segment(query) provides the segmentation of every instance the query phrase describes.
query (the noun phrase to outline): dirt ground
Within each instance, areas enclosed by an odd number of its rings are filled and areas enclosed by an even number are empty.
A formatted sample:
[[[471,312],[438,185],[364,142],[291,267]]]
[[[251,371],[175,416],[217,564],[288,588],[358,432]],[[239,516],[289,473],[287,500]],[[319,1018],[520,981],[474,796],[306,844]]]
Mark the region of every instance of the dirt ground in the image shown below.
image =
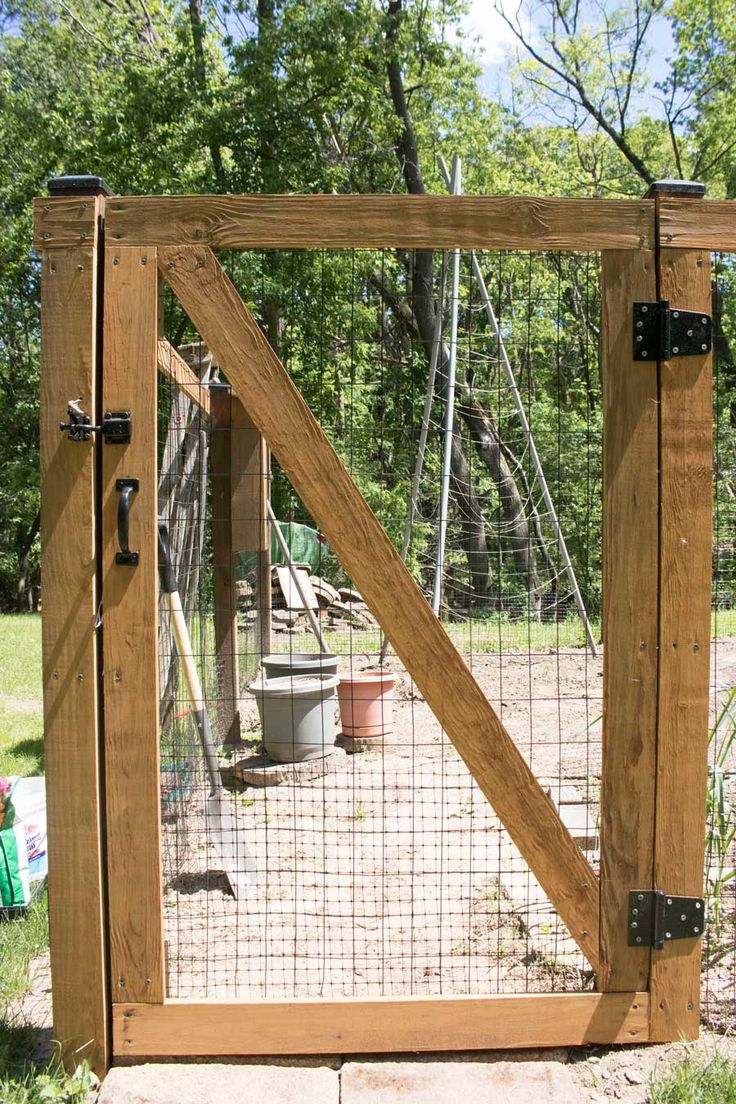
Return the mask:
[[[243,838],[258,868],[258,884],[245,900],[232,899],[199,813],[202,797],[194,786],[178,816],[165,820],[165,932],[171,997],[377,996],[410,994],[582,990],[593,983],[587,966],[457,754],[405,672],[391,661],[396,677],[393,732],[381,747],[354,756],[337,752],[329,773],[312,781],[292,780],[271,788],[245,787],[235,795]],[[597,841],[600,764],[602,661],[577,648],[561,652],[481,654],[470,659],[475,676],[541,783],[558,797],[561,785],[574,794],[575,806],[560,809],[595,870],[598,863]],[[713,686],[725,691],[736,679],[736,640],[720,641],[714,651]],[[709,973],[712,1008],[718,1007],[721,993],[733,993],[733,953],[727,953]],[[241,713],[247,739],[235,754],[235,761],[252,753],[260,732],[253,702],[244,700]],[[340,670],[364,670],[376,657],[354,655]]]
[[[500,826],[404,672],[397,672],[394,733],[381,750],[337,758],[334,772],[308,783],[287,783],[271,789],[243,788],[233,794],[247,843],[259,862],[259,883],[252,897],[234,902],[206,836],[197,785],[164,816],[166,882],[164,907],[170,996],[286,996],[303,992],[311,995],[578,990],[591,984],[584,965],[510,846]],[[600,747],[601,662],[575,649],[565,653],[486,655],[472,658],[476,676],[541,781],[570,783],[581,792],[595,843]],[[688,1050],[708,1052],[715,1046],[736,1060],[736,1038],[705,1032],[697,1043],[622,1048],[586,1047],[553,1052],[559,1060],[573,1064],[575,1078],[588,1104],[644,1104],[650,1075]],[[710,1022],[728,1034],[736,1026],[733,894],[723,907],[728,916],[719,943],[706,942],[704,955],[717,960],[704,977],[704,1009]],[[52,1032],[48,956],[34,963],[32,989],[8,1014],[9,1021],[34,1027],[37,1058],[49,1051]],[[736,682],[736,640],[719,641],[714,653],[712,686],[721,693]],[[257,736],[256,714],[250,702],[242,703],[245,735]],[[353,669],[365,667],[372,657],[353,656]],[[598,858],[593,846],[585,854],[594,865]],[[247,740],[238,754],[252,750]]]

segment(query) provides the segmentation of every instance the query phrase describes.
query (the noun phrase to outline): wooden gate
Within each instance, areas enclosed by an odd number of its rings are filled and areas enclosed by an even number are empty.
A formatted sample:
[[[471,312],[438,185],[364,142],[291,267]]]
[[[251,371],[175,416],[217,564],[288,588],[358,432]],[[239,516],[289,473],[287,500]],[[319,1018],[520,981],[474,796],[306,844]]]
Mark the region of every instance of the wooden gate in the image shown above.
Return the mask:
[[[711,358],[708,344],[687,357],[652,350],[636,361],[634,303],[668,300],[674,307],[711,314],[710,248],[736,247],[736,218],[731,205],[682,196],[664,184],[642,201],[477,197],[311,196],[111,197],[93,186],[36,200],[36,246],[42,253],[42,498],[44,682],[49,814],[51,942],[55,1033],[70,1061],[86,1056],[99,1071],[121,1056],[342,1053],[636,1042],[693,1037],[699,1029],[700,938],[630,945],[629,893],[635,890],[694,896],[702,894],[707,761],[711,554]],[[158,748],[156,382],[161,286],[166,280],[220,364],[240,401],[341,561],[595,973],[597,992],[217,1003],[166,999],[164,976]],[[419,590],[212,250],[313,248],[584,250],[601,252],[604,398],[604,713],[600,872],[588,862]],[[74,446],[58,431],[70,400],[76,398],[93,419],[130,411],[134,428],[129,442],[95,447],[95,434]],[[134,571],[117,564],[119,479],[137,478],[130,542],[140,555]]]

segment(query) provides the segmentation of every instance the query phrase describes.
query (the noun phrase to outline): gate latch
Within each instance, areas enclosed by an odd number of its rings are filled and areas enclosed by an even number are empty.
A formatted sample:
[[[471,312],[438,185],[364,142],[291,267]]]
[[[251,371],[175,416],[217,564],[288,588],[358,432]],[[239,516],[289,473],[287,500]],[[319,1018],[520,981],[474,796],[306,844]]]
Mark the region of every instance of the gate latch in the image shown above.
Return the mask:
[[[705,925],[704,898],[672,895],[658,890],[636,890],[629,893],[628,925],[628,946],[648,946],[660,951],[669,940],[695,938],[702,935]]]
[[[633,306],[633,335],[634,361],[666,360],[676,356],[701,355],[710,351],[712,343],[712,318],[705,313],[671,308],[668,299],[655,302],[635,302]]]
[[[82,410],[79,399],[69,401],[67,413],[69,422],[60,422],[60,428],[61,432],[68,431],[68,440],[79,442],[89,441],[93,433],[100,433],[106,444],[127,444],[131,441],[132,423],[131,414],[127,411],[106,411],[101,425],[92,425],[90,416]]]

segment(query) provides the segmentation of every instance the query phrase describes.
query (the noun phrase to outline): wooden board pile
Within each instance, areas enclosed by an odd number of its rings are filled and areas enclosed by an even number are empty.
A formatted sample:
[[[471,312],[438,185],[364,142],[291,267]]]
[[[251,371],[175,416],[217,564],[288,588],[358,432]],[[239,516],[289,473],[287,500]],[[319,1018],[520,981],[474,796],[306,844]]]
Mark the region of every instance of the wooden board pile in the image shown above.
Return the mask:
[[[349,588],[335,588],[325,579],[310,574],[309,564],[295,564],[303,590],[311,608],[317,613],[324,630],[363,630],[377,627],[377,622],[358,592]],[[272,569],[272,631],[276,633],[296,633],[311,629],[304,606],[288,567],[277,566]]]

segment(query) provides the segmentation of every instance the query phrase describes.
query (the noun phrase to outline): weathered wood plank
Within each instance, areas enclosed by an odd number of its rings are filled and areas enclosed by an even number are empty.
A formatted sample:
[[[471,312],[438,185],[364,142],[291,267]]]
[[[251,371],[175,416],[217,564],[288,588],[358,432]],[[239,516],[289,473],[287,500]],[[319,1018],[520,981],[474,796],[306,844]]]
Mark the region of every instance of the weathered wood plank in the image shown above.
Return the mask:
[[[651,888],[653,881],[654,789],[656,758],[658,602],[658,420],[656,363],[634,363],[632,348],[632,302],[656,299],[656,264],[654,251],[602,254],[603,397],[604,427],[603,622],[604,654],[601,834],[601,971],[598,981],[599,989],[624,991],[647,988],[649,973],[649,948],[629,948],[627,919],[628,895],[632,888]]]
[[[416,196],[390,195],[247,195],[112,197],[108,203],[108,239],[123,244],[200,244],[218,248],[383,248],[566,249],[583,250],[652,248],[654,229],[654,205],[652,201],[483,196]],[[53,227],[46,219],[46,232],[63,240],[68,226]]]
[[[294,1000],[287,1002],[168,1002],[162,1006],[117,1004],[113,1006],[114,1052],[117,1057],[149,1057],[167,1055],[258,1055],[457,1050],[579,1045],[594,1043],[641,1043],[647,1041],[649,997],[645,992],[606,994],[526,994],[484,997],[462,996],[387,998],[372,1000]]]
[[[260,551],[270,548],[269,530],[266,506],[269,494],[268,479],[269,474],[268,447],[237,396],[233,395],[231,415],[232,421],[231,443],[232,453],[231,461],[233,488],[232,509],[233,531],[233,544],[236,551]]]
[[[49,906],[54,1038],[61,1044],[64,1061],[71,1068],[84,1059],[101,1075],[108,1067],[108,1008],[101,828],[100,733],[97,690],[98,656],[95,626],[97,607],[94,441],[74,443],[58,431],[70,399],[81,398],[83,409],[94,416],[96,408],[97,280],[97,224],[105,200],[88,196],[85,223],[87,237],[84,247],[48,250],[43,254],[41,288],[41,388],[40,401],[43,688],[49,867]],[[49,198],[49,206],[62,202]]]
[[[660,365],[661,492],[659,704],[654,865],[655,887],[669,893],[702,895],[707,779],[712,530],[712,355],[708,354],[665,361]],[[652,953],[651,980],[651,1036],[656,1041],[698,1036],[701,944],[700,938],[666,943],[664,949]],[[660,256],[660,295],[682,308],[711,312],[711,266],[708,252],[670,250]]]
[[[226,385],[214,385],[210,393],[212,417],[210,444],[214,618],[215,635],[218,742],[235,743],[240,739],[238,638],[237,607],[235,589],[232,503],[231,452],[231,391]]]
[[[591,964],[598,966],[598,883],[594,872],[563,825],[557,813],[405,567],[396,549],[367,504],[243,301],[209,249],[198,247],[160,249],[159,259],[164,274],[316,522],[326,536],[348,575],[352,578],[440,722]]]
[[[187,395],[189,399],[193,402],[209,416],[210,412],[210,395],[208,387],[203,386],[196,374],[166,338],[160,338],[158,342],[157,362],[159,370],[175,383],[177,387]]]
[[[660,201],[660,241],[662,248],[691,248],[712,251],[736,251],[736,200],[717,200],[689,199],[663,196]]]
[[[68,197],[41,197],[33,200],[34,223],[34,248],[40,251],[52,248],[85,248],[95,240],[95,230],[93,216],[95,212],[95,196],[80,196]]]
[[[103,397],[106,409],[131,411],[133,436],[129,445],[103,447],[104,685],[111,981],[114,994],[138,1001],[160,1001],[164,998],[161,860],[160,850],[157,520],[157,273],[155,249],[107,247],[105,262]],[[141,553],[137,567],[115,563],[118,546],[117,515],[120,496],[115,480],[134,476],[141,482],[130,511],[130,548]]]

